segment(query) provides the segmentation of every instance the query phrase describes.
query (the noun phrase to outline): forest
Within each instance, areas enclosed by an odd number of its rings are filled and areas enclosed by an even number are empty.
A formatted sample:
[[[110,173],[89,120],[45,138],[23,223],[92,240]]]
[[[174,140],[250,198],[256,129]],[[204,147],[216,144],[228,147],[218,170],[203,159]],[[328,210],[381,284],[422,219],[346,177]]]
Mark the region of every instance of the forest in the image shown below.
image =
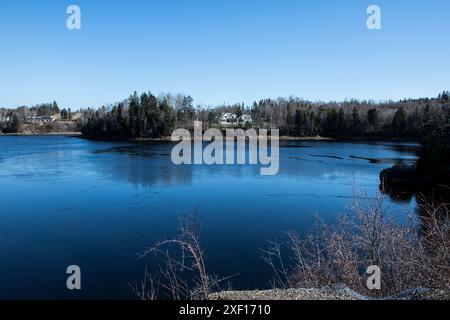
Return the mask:
[[[258,101],[249,106],[244,104],[224,105],[213,108],[194,106],[192,97],[181,95],[162,95],[157,97],[150,93],[137,94],[136,92],[127,99],[112,106],[102,107],[97,110],[86,110],[83,135],[93,138],[157,138],[169,136],[175,128],[192,128],[194,120],[202,121],[205,128],[218,126],[218,120],[223,113],[232,112],[238,116],[244,114],[251,115],[253,122],[244,126],[258,128],[278,128],[281,135],[295,137],[314,137],[319,136],[335,138],[400,138],[417,140],[423,137],[425,129],[430,126],[431,121],[440,118],[448,120],[450,112],[449,92],[445,91],[434,98],[410,99],[394,102],[352,101],[338,102],[312,102],[292,97],[288,98],[268,99]]]
[[[239,116],[245,114],[251,116],[253,122],[239,125],[245,128],[279,129],[282,136],[297,137],[360,138],[372,138],[387,139],[392,138],[409,139],[418,141],[425,138],[425,131],[429,131],[436,126],[445,131],[450,115],[449,91],[445,91],[434,98],[406,99],[399,101],[389,101],[381,102],[352,100],[341,102],[313,102],[293,97],[287,98],[257,100],[248,106],[243,103],[213,107],[194,105],[194,99],[188,95],[163,94],[156,96],[151,93],[134,93],[128,98],[118,103],[96,109],[79,109],[82,114],[82,132],[85,137],[96,139],[125,139],[158,138],[170,136],[173,130],[179,128],[193,129],[193,120],[202,121],[205,129],[213,127],[220,128],[219,119],[223,113],[233,113]],[[59,107],[57,103],[53,102],[30,107],[22,107],[15,109],[0,108],[0,129],[5,133],[20,132],[20,125],[25,117],[36,116],[60,115],[60,119],[70,119],[71,110]]]

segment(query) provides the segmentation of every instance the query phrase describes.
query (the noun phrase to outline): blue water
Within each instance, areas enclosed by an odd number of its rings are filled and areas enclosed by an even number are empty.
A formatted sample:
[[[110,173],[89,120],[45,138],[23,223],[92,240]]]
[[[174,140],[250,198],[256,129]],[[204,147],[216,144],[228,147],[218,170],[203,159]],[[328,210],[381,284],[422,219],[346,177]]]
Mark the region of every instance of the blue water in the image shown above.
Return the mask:
[[[379,174],[381,170],[400,162],[411,163],[416,158],[411,150],[389,142],[354,143],[340,142],[286,142],[281,144],[279,174],[275,176],[260,176],[258,167],[246,165],[238,166],[176,166],[171,163],[170,156],[172,145],[165,143],[141,145],[113,142],[96,142],[67,137],[0,137],[0,298],[39,298],[52,299],[75,298],[135,298],[129,286],[144,276],[145,262],[137,256],[158,240],[176,236],[179,217],[198,208],[202,216],[201,238],[206,254],[209,271],[224,276],[234,275],[231,286],[236,289],[266,288],[272,276],[271,269],[262,262],[260,248],[267,248],[267,240],[283,239],[285,230],[295,230],[303,234],[314,226],[316,213],[332,224],[337,214],[347,211],[352,202],[355,191],[375,195],[379,186]],[[74,292],[66,290],[66,267],[74,264],[80,266],[82,271],[82,290]],[[392,203],[391,210],[402,210],[405,204]],[[351,156],[381,160],[375,162]],[[413,200],[405,205],[415,208]]]

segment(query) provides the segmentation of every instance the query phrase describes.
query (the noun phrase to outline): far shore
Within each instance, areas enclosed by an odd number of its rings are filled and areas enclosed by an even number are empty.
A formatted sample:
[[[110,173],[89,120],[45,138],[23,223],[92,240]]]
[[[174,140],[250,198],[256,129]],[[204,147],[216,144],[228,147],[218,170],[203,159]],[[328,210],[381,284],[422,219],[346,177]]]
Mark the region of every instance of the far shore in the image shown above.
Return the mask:
[[[298,137],[284,136],[280,136],[279,139],[281,141],[332,141],[337,139],[317,136],[318,137]],[[131,139],[130,141],[142,142],[149,141],[163,141],[172,142],[171,137],[162,137],[160,138],[143,138]],[[193,138],[190,140],[194,140]],[[206,141],[209,142],[211,141]]]
[[[112,141],[137,143],[142,142],[175,142],[177,141],[172,141],[170,136],[157,138],[136,138],[132,139],[112,137],[91,137],[83,135],[81,132],[60,132],[38,133],[32,133],[28,132],[20,133],[0,133],[0,136],[23,136],[27,137],[32,136],[59,136],[76,137],[96,141]],[[383,141],[406,142],[418,142],[417,139],[411,138],[391,138],[379,136],[361,137],[332,137],[312,136],[304,137],[284,136],[280,136],[279,141],[313,141],[336,142],[355,141],[353,142],[362,141]]]
[[[135,143],[156,142],[179,142],[177,141],[172,141],[171,137],[151,138],[141,138],[129,139],[125,138],[103,137],[91,137],[80,135],[79,137],[89,140],[100,141],[118,141]],[[329,138],[323,137],[293,137],[283,136],[278,139],[281,141],[339,141],[340,139]],[[193,141],[197,139],[191,138],[190,140]],[[206,142],[211,142],[207,141],[203,140]],[[226,140],[226,138],[223,139]]]
[[[0,133],[0,136],[82,136],[82,133],[80,132],[52,132],[48,133]]]
[[[349,142],[380,141],[403,142],[407,142],[418,143],[418,140],[414,138],[392,138],[379,136],[361,137],[333,137],[312,136],[304,137],[284,136],[280,136],[279,140],[284,142],[288,141],[321,142],[319,141],[328,142]],[[80,138],[91,140],[104,141],[111,141],[134,142],[138,143],[141,142],[178,142],[176,141],[172,141],[171,137],[149,138],[139,138],[129,139],[125,138],[105,137],[92,137],[81,135],[80,134]],[[191,137],[191,141],[194,141],[195,139]],[[204,142],[210,142],[209,140]]]

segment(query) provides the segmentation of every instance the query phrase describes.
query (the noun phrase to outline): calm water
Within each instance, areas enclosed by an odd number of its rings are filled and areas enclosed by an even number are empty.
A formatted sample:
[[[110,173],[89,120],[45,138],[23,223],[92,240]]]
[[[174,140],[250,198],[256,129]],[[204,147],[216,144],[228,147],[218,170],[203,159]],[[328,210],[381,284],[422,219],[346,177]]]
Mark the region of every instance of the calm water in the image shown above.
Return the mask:
[[[170,160],[171,144],[133,145],[125,143],[97,142],[65,137],[0,137],[0,298],[134,298],[128,284],[138,282],[143,276],[145,263],[136,256],[156,241],[176,236],[179,216],[198,209],[204,217],[201,238],[206,251],[209,270],[223,276],[236,275],[231,282],[236,289],[265,288],[272,274],[262,260],[259,248],[267,248],[267,240],[282,239],[284,230],[295,230],[304,233],[314,225],[315,214],[320,214],[326,221],[333,222],[337,213],[346,211],[351,204],[354,190],[374,195],[378,191],[380,171],[398,162],[411,162],[416,158],[408,144],[396,145],[389,143],[287,142],[281,144],[280,173],[276,176],[259,176],[259,168],[251,166],[173,166]],[[69,292],[66,288],[66,267],[73,264],[82,268],[82,292]],[[404,204],[393,204],[393,210],[403,210]]]

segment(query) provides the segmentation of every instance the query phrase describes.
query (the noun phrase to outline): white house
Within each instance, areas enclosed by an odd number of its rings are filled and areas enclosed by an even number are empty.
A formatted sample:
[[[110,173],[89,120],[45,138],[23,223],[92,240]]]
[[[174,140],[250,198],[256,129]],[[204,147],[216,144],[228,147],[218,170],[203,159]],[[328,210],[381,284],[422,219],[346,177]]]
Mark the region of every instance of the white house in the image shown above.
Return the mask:
[[[232,113],[224,113],[219,120],[220,124],[223,125],[229,125],[237,122],[237,118],[238,118],[236,114]]]
[[[238,118],[238,122],[241,123],[247,124],[247,123],[251,124],[252,123],[252,119],[251,115],[245,114],[243,115]]]
[[[53,122],[56,120],[54,116],[35,116],[31,117],[26,117],[25,120],[26,123],[48,123]]]

